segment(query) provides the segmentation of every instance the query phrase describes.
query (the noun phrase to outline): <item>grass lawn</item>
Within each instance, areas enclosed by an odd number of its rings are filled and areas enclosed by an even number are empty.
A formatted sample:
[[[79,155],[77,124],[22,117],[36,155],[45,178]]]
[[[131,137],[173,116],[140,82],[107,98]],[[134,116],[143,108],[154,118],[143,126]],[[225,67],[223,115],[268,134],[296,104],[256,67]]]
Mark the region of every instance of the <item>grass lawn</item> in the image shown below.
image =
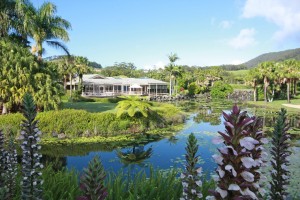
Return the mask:
[[[249,70],[238,70],[234,71],[227,71],[230,73],[234,75],[234,76],[243,77],[248,74]]]
[[[286,108],[288,112],[289,111],[292,112],[296,112],[300,113],[300,109],[288,107],[281,105],[283,104],[287,104],[287,100],[274,100],[273,102],[269,102],[265,103],[264,101],[259,101],[255,102],[253,101],[249,101],[248,104],[264,107],[276,110],[279,110],[281,108]],[[295,98],[291,99],[291,104],[294,105],[300,105],[300,95],[299,95]]]
[[[89,112],[102,112],[110,110],[113,110],[116,106],[118,104],[114,103],[110,103],[92,102],[63,102],[63,109],[80,109],[85,110]]]

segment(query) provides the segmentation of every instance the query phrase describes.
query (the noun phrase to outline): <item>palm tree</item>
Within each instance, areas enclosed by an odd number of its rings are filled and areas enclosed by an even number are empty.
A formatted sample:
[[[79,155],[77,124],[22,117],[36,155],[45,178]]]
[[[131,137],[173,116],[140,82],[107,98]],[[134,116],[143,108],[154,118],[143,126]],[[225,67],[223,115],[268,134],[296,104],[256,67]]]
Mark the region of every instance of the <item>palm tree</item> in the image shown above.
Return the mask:
[[[259,75],[263,80],[264,84],[264,101],[267,102],[267,87],[269,86],[270,82],[272,79],[274,75],[274,66],[275,66],[273,62],[267,62],[269,61],[261,63],[257,66],[257,68]]]
[[[250,69],[246,77],[245,76],[245,80],[246,84],[250,85],[253,87],[254,93],[253,91],[254,96],[254,100],[256,103],[257,99],[257,88],[259,81],[259,73],[258,68],[254,68]]]
[[[281,70],[280,75],[281,78],[282,76],[284,82],[287,84],[287,100],[289,104],[290,102],[290,88],[292,80],[297,77],[297,70],[296,72],[297,66],[297,61],[293,59],[291,60],[287,60],[283,61],[280,70]]]
[[[85,57],[79,56],[75,56],[75,58],[74,62],[78,77],[79,77],[79,83],[82,84],[82,80],[83,74],[87,73],[91,71],[91,69],[89,65],[90,64],[87,58]]]
[[[71,28],[71,24],[66,20],[56,15],[57,10],[55,5],[49,2],[44,2],[40,8],[36,9],[33,7],[30,8],[28,12],[29,19],[27,25],[29,26],[28,29],[30,33],[30,37],[34,38],[35,44],[32,48],[32,53],[37,53],[39,60],[41,60],[44,49],[43,48],[43,43],[45,42],[49,45],[56,48],[60,48],[68,54],[68,50],[66,46],[62,43],[55,39],[60,39],[64,41],[69,41],[69,36],[67,30]]]
[[[169,55],[168,56],[170,63],[166,68],[166,70],[169,74],[170,82],[170,96],[171,96],[173,92],[172,89],[173,91],[173,86],[172,82],[174,77],[174,71],[175,63],[179,58],[176,53],[172,53]]]

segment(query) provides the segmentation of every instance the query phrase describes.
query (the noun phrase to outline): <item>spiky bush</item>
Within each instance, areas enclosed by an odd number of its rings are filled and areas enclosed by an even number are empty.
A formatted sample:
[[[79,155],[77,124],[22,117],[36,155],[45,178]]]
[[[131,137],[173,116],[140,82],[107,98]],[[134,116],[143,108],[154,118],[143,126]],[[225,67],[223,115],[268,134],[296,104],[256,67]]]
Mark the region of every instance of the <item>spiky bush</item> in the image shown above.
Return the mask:
[[[220,136],[214,139],[213,143],[222,143],[225,145],[218,149],[220,153],[219,155],[212,155],[218,165],[217,171],[217,176],[214,177],[217,182],[217,188],[211,193],[214,195],[207,199],[226,199],[230,200],[235,199],[258,199],[259,194],[264,192],[260,186],[260,182],[261,176],[260,169],[263,164],[263,149],[262,145],[267,142],[262,133],[262,124],[260,120],[255,117],[249,117],[246,112],[241,112],[239,108],[235,105],[230,114],[223,113],[225,128],[225,132],[219,132]]]
[[[106,177],[105,172],[100,160],[99,156],[95,156],[89,163],[88,168],[83,169],[84,173],[81,179],[80,187],[84,194],[84,195],[77,198],[77,200],[104,200],[107,196],[107,190],[103,185],[105,177]]]
[[[41,133],[37,126],[38,121],[35,120],[36,114],[36,107],[33,100],[32,95],[26,94],[23,100],[23,114],[25,119],[21,125],[22,127],[21,134],[24,138],[21,147],[23,155],[22,160],[22,179],[21,183],[22,189],[21,199],[32,200],[38,199],[42,199],[42,186],[43,180],[42,182],[41,175],[42,175],[41,170],[44,166],[40,163],[40,159],[42,156],[39,151],[40,151],[41,147],[39,143]]]
[[[197,145],[197,140],[193,133],[189,135],[186,148],[185,147],[186,152],[185,159],[186,157],[186,162],[185,171],[181,175],[183,190],[183,195],[182,200],[190,200],[190,199],[194,200],[202,198],[201,188],[202,184],[200,178],[202,170],[199,166],[198,169],[196,166],[199,159],[199,155],[196,155],[198,150],[199,145]]]
[[[288,158],[291,153],[289,149],[290,146],[288,142],[290,138],[290,134],[287,132],[289,127],[286,116],[286,110],[282,108],[278,115],[276,123],[274,129],[272,137],[272,147],[270,152],[272,156],[271,163],[273,169],[271,173],[272,180],[270,184],[271,185],[270,192],[271,199],[278,200],[282,200],[286,199],[287,195],[287,187],[289,183],[289,172],[288,168],[289,164]]]

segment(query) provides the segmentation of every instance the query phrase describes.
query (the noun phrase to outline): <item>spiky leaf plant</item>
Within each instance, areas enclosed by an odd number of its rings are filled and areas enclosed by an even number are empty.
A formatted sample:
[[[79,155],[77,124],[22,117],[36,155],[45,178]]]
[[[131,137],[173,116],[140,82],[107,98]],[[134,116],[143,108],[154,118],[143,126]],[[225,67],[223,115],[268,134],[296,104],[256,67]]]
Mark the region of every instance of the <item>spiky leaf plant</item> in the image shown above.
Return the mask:
[[[79,200],[104,200],[107,196],[107,190],[103,185],[105,177],[105,172],[101,162],[99,156],[95,156],[89,163],[88,168],[83,169],[84,173],[81,179],[80,187],[83,192],[84,192],[84,196],[81,196],[76,199]]]
[[[41,147],[39,143],[41,133],[37,126],[38,121],[35,120],[36,114],[36,107],[32,97],[30,94],[25,94],[23,100],[23,114],[25,118],[21,125],[22,127],[21,134],[24,138],[21,147],[23,153],[22,162],[22,182],[21,180],[22,192],[21,199],[32,200],[42,199],[42,185],[43,181],[40,176],[42,175],[41,170],[44,166],[40,163],[40,159],[42,156],[39,151],[40,151]]]
[[[6,150],[4,148],[4,135],[1,129],[0,131],[0,198],[3,199],[4,199],[5,196],[7,191],[7,187],[5,185],[6,180],[5,178],[6,160]]]
[[[218,165],[217,171],[217,176],[214,177],[217,182],[217,188],[211,193],[214,195],[207,199],[224,199],[228,200],[247,199],[258,199],[259,193],[264,193],[260,186],[261,174],[259,170],[263,164],[263,149],[262,145],[267,142],[262,133],[262,124],[260,120],[255,117],[249,117],[246,112],[241,112],[239,108],[235,105],[230,114],[223,113],[225,128],[225,132],[219,132],[220,136],[214,139],[214,143],[222,143],[225,145],[218,149],[220,153],[219,155],[212,155]]]
[[[7,188],[7,192],[5,198],[6,199],[8,200],[13,199],[15,192],[16,186],[16,182],[18,171],[18,169],[17,164],[18,166],[17,159],[17,153],[15,145],[12,138],[11,137],[8,146],[8,148],[6,156],[6,173],[5,171],[6,180],[5,184]]]
[[[287,131],[288,131],[289,127],[287,120],[286,114],[286,110],[282,108],[278,115],[276,123],[274,129],[272,137],[272,147],[270,152],[272,156],[271,163],[273,169],[271,173],[272,180],[270,184],[271,185],[270,194],[271,199],[278,200],[283,200],[287,198],[287,187],[289,183],[289,172],[288,168],[289,164],[288,158],[291,153],[289,149],[290,145],[289,143],[290,135]]]
[[[185,154],[186,162],[185,171],[181,175],[183,190],[183,195],[182,200],[194,200],[202,198],[201,188],[202,184],[201,180],[200,179],[202,169],[201,168],[196,166],[199,159],[199,155],[196,155],[199,147],[199,145],[197,145],[197,140],[193,133],[191,133],[188,138],[187,145],[185,149],[186,151],[186,156]]]

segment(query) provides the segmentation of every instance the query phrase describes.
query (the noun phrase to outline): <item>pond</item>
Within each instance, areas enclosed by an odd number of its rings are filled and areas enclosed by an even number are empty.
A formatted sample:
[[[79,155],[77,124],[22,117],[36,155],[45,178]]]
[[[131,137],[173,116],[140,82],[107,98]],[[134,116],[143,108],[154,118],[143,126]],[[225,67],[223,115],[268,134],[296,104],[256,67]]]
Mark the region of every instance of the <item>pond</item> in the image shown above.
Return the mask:
[[[145,144],[137,144],[133,146],[122,148],[107,149],[102,145],[74,146],[67,149],[67,152],[63,152],[61,157],[48,155],[44,155],[44,158],[54,164],[56,168],[66,167],[70,169],[73,168],[80,171],[87,166],[89,161],[96,155],[100,156],[105,169],[117,172],[121,170],[128,170],[133,174],[142,169],[149,173],[149,164],[156,168],[167,170],[172,168],[183,169],[185,161],[185,149],[188,135],[193,132],[198,140],[199,148],[198,153],[200,156],[200,163],[204,171],[208,175],[215,171],[216,165],[212,159],[212,155],[217,152],[217,146],[211,143],[213,137],[216,136],[218,131],[224,131],[223,118],[221,114],[222,110],[229,111],[233,105],[225,102],[219,102],[215,103],[209,102],[188,102],[190,103],[178,104],[192,113],[187,120],[183,130],[168,138],[163,139]],[[276,112],[253,108],[242,106],[242,110],[247,110],[250,114],[254,114],[262,117],[268,133],[272,130],[271,126],[275,123],[276,117]],[[292,131],[297,132],[300,128],[300,120],[298,115],[291,115]]]

